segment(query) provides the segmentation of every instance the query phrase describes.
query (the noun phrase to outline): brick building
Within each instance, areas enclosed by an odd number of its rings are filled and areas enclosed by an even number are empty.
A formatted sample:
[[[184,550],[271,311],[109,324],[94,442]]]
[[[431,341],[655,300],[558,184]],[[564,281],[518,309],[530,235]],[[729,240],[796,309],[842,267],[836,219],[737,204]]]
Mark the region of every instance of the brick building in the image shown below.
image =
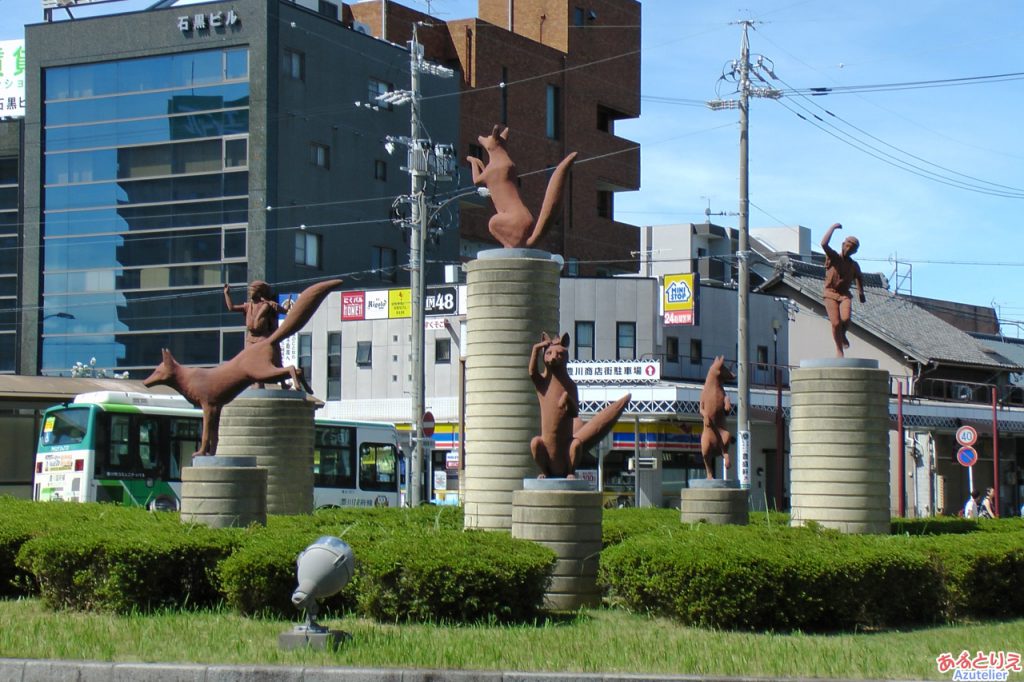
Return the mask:
[[[487,160],[476,140],[498,123],[510,127],[509,150],[519,169],[523,200],[536,214],[545,191],[549,170],[572,151],[580,152],[563,196],[560,218],[552,223],[539,247],[565,256],[569,275],[601,275],[638,271],[639,229],[614,219],[614,193],[640,188],[640,154],[638,145],[615,135],[615,121],[640,116],[640,4],[634,0],[479,0],[478,17],[420,27],[418,36],[429,59],[460,70],[463,76],[458,147],[460,159],[470,154]],[[375,35],[400,44],[409,39],[413,21],[431,22],[431,17],[394,3],[372,0],[345,7],[345,18],[358,22]],[[489,204],[463,202],[460,219],[461,250],[464,259],[495,244],[486,227],[493,210]],[[461,185],[467,188],[472,180],[465,166]]]

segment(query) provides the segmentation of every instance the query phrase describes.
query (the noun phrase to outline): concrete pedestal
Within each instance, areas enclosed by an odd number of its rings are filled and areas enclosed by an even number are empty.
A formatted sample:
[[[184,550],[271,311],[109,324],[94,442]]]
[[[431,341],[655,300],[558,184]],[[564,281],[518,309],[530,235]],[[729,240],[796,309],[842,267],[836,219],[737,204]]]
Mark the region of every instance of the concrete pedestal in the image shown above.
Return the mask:
[[[557,557],[551,583],[545,595],[545,608],[558,611],[598,606],[601,600],[601,594],[596,582],[598,563],[602,545],[602,494],[589,489],[589,485],[583,481],[559,479],[527,479],[522,482],[525,489],[514,492],[512,510],[512,536],[537,542],[553,550]]]
[[[528,373],[528,363],[532,346],[541,340],[541,332],[559,333],[559,266],[547,252],[530,249],[497,249],[483,252],[467,265],[467,338],[465,423],[466,435],[465,471],[462,485],[465,527],[495,530],[511,529],[513,493],[520,488],[523,479],[535,477],[539,472],[530,454],[529,442],[540,430],[539,406],[535,390]]]
[[[792,402],[791,419],[791,525],[804,525],[808,520],[843,532],[886,534],[890,532],[889,375],[873,360],[845,358],[805,361],[791,375]]]
[[[244,527],[254,523],[266,526],[267,512],[267,470],[256,466],[256,457],[205,456],[193,458],[192,466],[182,469],[181,518],[182,523],[199,523],[213,528]]]
[[[239,456],[255,456],[259,467],[267,469],[267,511],[271,514],[301,514],[313,512],[313,472],[314,424],[315,403],[302,391],[250,388],[224,408],[221,416],[218,455]]]
[[[688,486],[680,490],[680,519],[682,523],[704,522],[714,525],[747,525],[749,521],[748,490],[738,488],[737,481],[717,479],[694,479],[689,481]]]

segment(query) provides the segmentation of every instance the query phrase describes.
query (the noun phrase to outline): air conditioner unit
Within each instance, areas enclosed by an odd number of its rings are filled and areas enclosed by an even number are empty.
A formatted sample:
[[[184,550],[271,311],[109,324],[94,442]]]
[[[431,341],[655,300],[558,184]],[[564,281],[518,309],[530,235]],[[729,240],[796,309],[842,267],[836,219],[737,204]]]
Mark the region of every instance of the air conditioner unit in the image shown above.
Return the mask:
[[[354,31],[367,35],[372,35],[371,32],[370,26],[364,23],[357,21],[353,21],[352,27]]]

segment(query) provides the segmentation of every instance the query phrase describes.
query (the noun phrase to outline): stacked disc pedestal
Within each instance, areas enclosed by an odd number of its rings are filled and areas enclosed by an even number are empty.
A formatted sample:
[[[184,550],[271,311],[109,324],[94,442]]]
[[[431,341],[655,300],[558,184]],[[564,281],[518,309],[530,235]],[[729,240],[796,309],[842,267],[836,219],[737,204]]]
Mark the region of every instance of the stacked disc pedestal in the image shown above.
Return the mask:
[[[528,479],[523,482],[525,490],[514,492],[512,530],[512,537],[534,541],[553,550],[557,558],[551,582],[545,595],[545,607],[550,610],[573,610],[583,607],[591,607],[600,605],[601,594],[596,581],[599,558],[602,545],[602,493],[589,490],[585,482],[577,480],[553,479]]]
[[[244,527],[254,524],[266,525],[267,513],[267,470],[256,466],[256,457],[244,457],[204,456],[194,458],[191,466],[182,468],[181,519],[182,523],[196,523],[215,528]]]
[[[845,532],[887,534],[890,529],[889,376],[874,360],[840,358],[835,359],[804,361],[791,375],[791,517],[793,525],[803,525],[810,521]]]
[[[541,429],[537,395],[528,371],[528,363],[533,345],[541,340],[541,333],[558,334],[559,286],[560,267],[547,252],[528,249],[497,249],[483,252],[467,266],[467,338],[465,423],[466,433],[465,469],[463,483],[465,527],[508,531],[512,525],[513,493],[521,488],[523,479],[537,476],[539,472],[531,457],[529,442]]]
[[[315,401],[308,400],[305,392],[268,389],[249,389],[222,409],[217,454],[229,456],[255,456],[258,466],[267,469],[267,513],[289,515],[310,513],[314,507],[313,492],[314,485],[313,462]]]

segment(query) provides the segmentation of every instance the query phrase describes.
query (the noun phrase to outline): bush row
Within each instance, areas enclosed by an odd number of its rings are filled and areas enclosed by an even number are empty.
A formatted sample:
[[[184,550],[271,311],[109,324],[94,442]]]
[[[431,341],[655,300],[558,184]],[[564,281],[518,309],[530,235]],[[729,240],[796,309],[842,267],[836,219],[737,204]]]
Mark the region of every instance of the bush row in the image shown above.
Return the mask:
[[[636,610],[669,616],[686,624],[729,629],[758,630],[824,630],[934,623],[967,617],[1024,616],[1024,596],[1016,587],[1024,578],[1024,532],[1006,523],[1000,533],[951,534],[922,537],[892,536],[850,536],[831,531],[809,528],[676,526],[673,530],[634,536],[602,552],[599,581],[606,586],[610,600]]]
[[[181,523],[177,514],[149,512],[106,505],[36,504],[0,498],[0,518],[6,520],[0,533],[0,583],[6,596],[24,593],[31,584],[49,607],[125,612],[163,608],[209,607],[223,602],[244,613],[298,616],[289,598],[296,586],[296,556],[320,535],[342,536],[352,547],[357,559],[356,575],[344,590],[327,601],[327,608],[357,612],[386,621],[408,620],[423,621],[525,620],[537,616],[554,562],[554,553],[533,543],[513,539],[506,533],[463,532],[461,512],[448,508],[331,510],[306,516],[271,517],[267,528],[217,530]]]
[[[461,509],[450,507],[421,507],[417,509],[334,509],[303,516],[271,517],[266,528],[219,530],[181,524],[178,515],[104,505],[36,504],[0,497],[0,596],[15,596],[36,588],[50,607],[125,611],[166,607],[206,606],[222,602],[243,613],[297,616],[289,598],[295,587],[295,560],[300,551],[322,534],[341,537],[353,547],[358,563],[352,582],[323,605],[337,612],[352,611],[385,621],[528,620],[537,614],[552,566],[553,553],[533,543],[513,540],[507,533],[464,532]],[[790,528],[785,514],[752,514],[750,527],[682,526],[675,509],[606,510],[599,580],[610,603],[668,616],[689,624],[731,629],[818,630],[939,622],[966,617],[1020,617],[1024,611],[1024,520],[895,519],[892,536],[850,536],[814,528]]]

